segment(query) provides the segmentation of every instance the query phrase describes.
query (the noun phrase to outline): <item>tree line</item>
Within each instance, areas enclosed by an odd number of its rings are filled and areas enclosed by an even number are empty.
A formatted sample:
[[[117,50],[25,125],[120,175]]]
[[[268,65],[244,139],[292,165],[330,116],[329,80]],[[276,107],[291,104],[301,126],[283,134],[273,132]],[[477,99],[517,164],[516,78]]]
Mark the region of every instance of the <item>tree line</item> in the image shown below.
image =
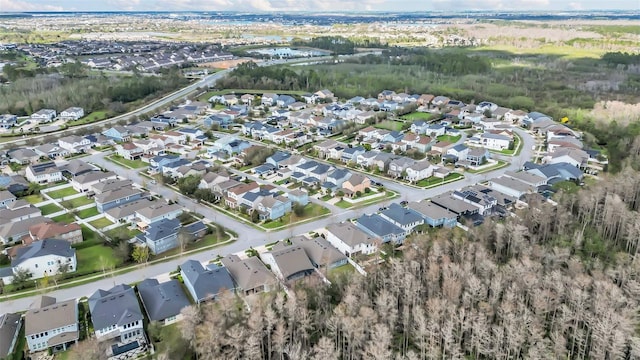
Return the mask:
[[[621,64],[622,65],[636,65],[640,64],[640,54],[635,54],[624,52],[608,52],[602,56],[602,60],[610,64],[615,65]]]
[[[332,55],[347,55],[354,54],[357,47],[370,48],[383,48],[387,46],[376,40],[367,38],[359,40],[355,39],[350,39],[339,36],[320,36],[308,40],[297,38],[293,39],[290,43],[294,46],[304,46],[331,51]]]

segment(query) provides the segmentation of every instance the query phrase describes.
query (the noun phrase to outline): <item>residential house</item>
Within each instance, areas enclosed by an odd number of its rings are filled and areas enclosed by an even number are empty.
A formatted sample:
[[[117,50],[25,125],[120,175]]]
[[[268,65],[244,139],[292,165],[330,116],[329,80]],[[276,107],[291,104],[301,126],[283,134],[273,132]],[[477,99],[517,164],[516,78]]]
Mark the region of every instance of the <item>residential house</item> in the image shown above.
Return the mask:
[[[104,216],[108,219],[114,223],[127,223],[134,222],[136,218],[136,211],[148,207],[154,203],[148,199],[144,198],[123,205],[112,208],[104,212]]]
[[[580,149],[568,148],[559,148],[546,159],[546,163],[552,164],[563,163],[567,163],[572,165],[578,168],[586,168],[589,158],[589,154],[584,151]]]
[[[157,255],[177,247],[179,245],[177,237],[179,228],[181,227],[180,220],[175,218],[171,219],[166,218],[149,224],[144,229],[144,233],[136,235],[136,238],[147,246],[152,254]]]
[[[219,114],[214,114],[209,116],[203,120],[204,125],[207,129],[215,126],[221,129],[227,129],[233,122],[234,118],[230,115],[222,113],[217,113]]]
[[[59,116],[62,119],[67,121],[72,120],[77,120],[83,117],[84,117],[85,113],[83,108],[79,107],[71,107],[62,111]]]
[[[410,128],[410,131],[416,134],[422,135],[423,134],[428,134],[429,124],[428,122],[420,120],[418,120],[413,122]]]
[[[21,195],[26,189],[27,191],[29,187],[29,183],[23,176],[15,174],[17,175],[6,176],[8,175],[0,175],[0,187],[4,188],[10,192],[15,195]]]
[[[305,206],[310,203],[309,202],[309,197],[308,192],[298,188],[290,191],[287,194],[287,198],[292,202],[300,205]]]
[[[484,164],[490,157],[490,155],[487,149],[481,148],[471,148],[467,154],[466,162],[467,161],[469,162],[471,166],[479,166]]]
[[[0,315],[0,358],[4,359],[9,357],[9,355],[13,353],[19,340],[19,335],[22,328],[22,316],[18,313],[6,313]]]
[[[202,177],[198,188],[203,189],[208,189],[212,190],[214,185],[229,180],[229,174],[225,172],[209,172],[202,176]]]
[[[278,168],[281,168],[281,162],[291,157],[291,154],[287,152],[281,151],[276,151],[275,153],[266,159],[266,163],[270,164]]]
[[[365,149],[361,146],[356,146],[358,147],[348,147],[342,150],[341,161],[344,163],[356,162],[359,155],[364,153]]]
[[[54,120],[57,114],[56,110],[50,109],[41,109],[30,116],[31,120],[40,123],[46,123],[50,122]]]
[[[229,255],[220,260],[222,264],[231,275],[237,285],[237,289],[245,295],[249,295],[257,293],[268,292],[277,289],[278,283],[274,275],[267,268],[258,257],[250,257],[245,259],[241,259],[236,255]]]
[[[567,136],[562,137],[555,137],[547,141],[547,150],[549,153],[553,153],[557,150],[561,148],[568,148],[579,149],[579,150],[583,149],[584,145],[579,139],[573,137]]]
[[[6,208],[11,204],[15,203],[17,199],[15,195],[9,191],[7,190],[0,190],[0,208]]]
[[[456,197],[452,196],[454,192],[448,192],[431,198],[431,203],[441,207],[442,208],[454,213],[457,217],[474,215],[479,213],[479,208],[470,203],[464,201]]]
[[[278,106],[282,108],[286,108],[297,101],[292,96],[286,95],[279,95],[277,98],[276,102],[277,106]]]
[[[388,175],[396,178],[400,177],[405,176],[404,171],[410,166],[416,163],[416,161],[410,158],[406,157],[400,157],[390,161],[388,168]]]
[[[250,192],[259,192],[260,190],[259,184],[255,182],[248,183],[241,183],[238,185],[228,189],[226,193],[225,201],[226,205],[234,209],[239,205],[239,200],[245,193]]]
[[[229,155],[235,155],[241,153],[245,149],[250,147],[252,145],[247,141],[241,140],[236,138],[232,136],[228,136],[220,139],[214,142],[213,147],[220,150],[225,152]]]
[[[176,155],[162,155],[151,158],[149,163],[150,167],[149,170],[153,172],[159,173],[163,173],[163,167],[180,160],[180,156]]]
[[[102,135],[117,142],[123,142],[130,141],[132,136],[128,129],[122,126],[114,126],[102,132]]]
[[[26,168],[25,175],[27,179],[31,182],[36,183],[50,183],[59,181],[63,180],[62,172],[56,165],[53,161],[39,164],[30,165]]]
[[[125,142],[127,143],[117,144],[115,147],[117,154],[128,160],[138,160],[144,155],[144,151],[133,143],[129,142]]]
[[[7,209],[0,210],[0,221],[2,221],[2,225],[0,225],[0,243],[5,245],[19,242],[23,237],[29,234],[29,227],[35,224],[52,221],[50,219],[40,215],[40,209],[30,206],[14,211]],[[9,213],[17,213],[18,217],[12,219],[5,217]],[[0,268],[0,272],[3,269],[10,269],[8,268]]]
[[[99,168],[84,161],[79,159],[73,159],[58,167],[62,172],[64,176],[73,177],[92,172],[98,172]]]
[[[329,139],[313,146],[313,149],[316,150],[321,158],[325,158],[329,155],[331,150],[339,146],[340,144],[334,140],[330,139]],[[343,145],[341,147],[344,149]]]
[[[184,166],[189,166],[191,165],[191,161],[187,159],[181,158],[176,161],[172,162],[171,162],[163,166],[162,170],[162,174],[165,176],[170,176],[175,178],[178,177],[178,169]]]
[[[322,237],[317,237],[310,239],[304,236],[295,236],[290,239],[292,246],[301,246],[305,252],[312,264],[317,268],[331,269],[348,264],[347,256]]]
[[[434,170],[437,168],[427,160],[422,160],[413,163],[405,168],[405,180],[412,182],[417,182],[423,179],[433,176]]]
[[[461,200],[466,203],[470,204],[478,209],[477,213],[481,215],[485,215],[491,212],[494,206],[497,205],[497,198],[490,195],[483,189],[478,188],[474,187],[466,187],[457,191],[453,191],[450,196],[455,199]]]
[[[123,188],[131,187],[133,183],[130,179],[124,179],[120,180],[117,178],[113,179],[108,179],[89,185],[88,192],[95,194],[100,194]]]
[[[39,159],[40,155],[38,155],[35,151],[30,149],[23,148],[21,149],[13,149],[8,151],[7,154],[11,162],[16,163],[21,165],[32,164],[37,163]]]
[[[508,149],[512,141],[510,137],[504,135],[489,133],[484,133],[480,135],[480,137],[482,146],[486,148],[494,150],[499,150],[497,151]]]
[[[0,117],[0,128],[8,129],[12,127],[17,125],[17,119],[18,119],[17,115],[9,114],[1,114]],[[0,351],[0,356],[2,356],[1,352]]]
[[[407,234],[405,230],[383,218],[377,214],[373,214],[369,215],[365,214],[358,218],[355,223],[362,230],[370,235],[380,239],[382,243],[386,243],[391,242],[397,245],[403,243],[404,240]]]
[[[266,196],[257,202],[256,210],[258,211],[260,219],[263,220],[269,219],[270,220],[275,220],[282,217],[292,209],[291,200],[283,196]]]
[[[157,202],[147,207],[137,210],[135,215],[138,219],[140,228],[145,228],[151,224],[155,223],[164,219],[174,219],[178,217],[183,213],[182,206],[175,204],[170,204],[163,202]]]
[[[50,349],[53,352],[66,351],[69,345],[76,343],[79,339],[78,311],[78,307],[75,299],[62,302],[58,302],[55,298],[47,296],[42,296],[36,303],[34,308],[28,310],[24,315],[25,327],[25,338],[30,352],[33,353]]]
[[[389,168],[389,166],[392,160],[393,160],[399,157],[397,155],[384,152],[378,152],[372,161],[371,167],[377,167],[379,171],[383,172],[387,172]]]
[[[278,98],[278,95],[273,93],[264,93],[261,98],[261,105],[271,106],[275,105]]]
[[[352,175],[352,173],[346,169],[335,169],[327,175],[326,181],[322,186],[332,191],[342,188],[344,182],[349,179]]]
[[[64,272],[72,272],[76,271],[76,254],[75,249],[71,248],[70,244],[67,240],[49,239],[31,242],[31,244],[18,248],[15,255],[11,261],[11,274],[2,274],[2,281],[6,284],[13,282],[13,275],[20,271],[28,270],[31,274],[31,279],[39,279],[47,276],[51,276],[60,272],[62,268],[61,266],[65,266]]]
[[[225,291],[234,292],[236,286],[231,276],[225,267],[210,265],[206,268],[199,262],[194,260],[188,260],[180,266],[180,273],[186,287],[194,302],[198,304],[208,300],[214,300]]]
[[[392,203],[389,207],[380,212],[380,216],[386,220],[401,228],[408,234],[412,232],[415,227],[424,223],[424,219],[420,214],[409,208],[406,208],[396,203]]]
[[[23,239],[23,244],[28,245],[35,241],[50,239],[55,239],[64,240],[72,244],[82,243],[83,237],[81,226],[75,223],[68,224],[52,222],[45,223],[41,223],[33,225],[29,227],[29,238]]]
[[[125,204],[139,199],[143,197],[143,192],[137,189],[129,187],[126,187],[118,189],[109,191],[101,193],[97,193],[95,197],[96,206],[99,212],[102,213],[114,207],[120,206]]]
[[[448,142],[444,141],[439,141],[432,145],[431,150],[431,151],[436,152],[442,154],[446,154],[448,150],[448,149],[452,147],[452,144]]]
[[[467,154],[469,153],[469,149],[466,145],[462,144],[459,144],[447,149],[446,154],[455,157],[456,161],[459,160],[466,160]]]
[[[284,246],[282,243],[277,243],[273,248],[271,252],[261,254],[262,259],[270,268],[273,273],[283,282],[288,283],[301,279],[314,273],[315,268],[303,248],[299,245]]]
[[[182,288],[181,284],[178,280],[174,279],[161,283],[156,279],[146,279],[136,285],[144,309],[150,321],[155,321],[163,325],[169,325],[182,319],[181,310],[191,305],[190,302]]]
[[[344,223],[332,224],[327,227],[327,231],[326,240],[347,256],[350,257],[356,254],[361,253],[365,255],[369,255],[375,253],[377,250],[378,244],[381,243],[381,239],[366,233],[350,222],[342,222]]]
[[[62,148],[56,144],[48,143],[50,144],[45,144],[38,146],[33,149],[40,157],[46,157],[52,160],[54,160],[59,157],[64,157],[69,155],[71,153],[66,149]]]
[[[391,131],[383,136],[381,140],[382,142],[387,143],[395,143],[400,142],[403,138],[404,135],[398,131]]]
[[[108,290],[99,289],[90,296],[88,300],[89,308],[95,336],[99,342],[107,342],[113,344],[107,350],[107,356],[119,355],[135,349],[146,344],[146,338],[143,325],[144,321],[144,317],[137,297],[133,288],[126,284],[119,284]]]
[[[240,99],[242,103],[251,106],[252,102],[255,100],[255,96],[251,94],[245,94],[241,96]]]
[[[378,100],[392,100],[394,95],[396,95],[395,91],[389,90],[382,90],[378,95]]]
[[[91,147],[91,142],[89,139],[79,136],[75,135],[71,135],[58,139],[58,146],[72,153],[82,153]]]
[[[537,192],[537,187],[531,185],[514,178],[505,176],[503,176],[496,178],[492,178],[489,182],[489,187],[495,190],[514,197],[517,199],[521,198],[523,195]]]
[[[223,104],[229,106],[236,105],[238,102],[238,98],[233,94],[226,94],[228,95],[223,95]]]
[[[342,188],[346,196],[352,196],[359,192],[361,193],[365,193],[366,189],[371,187],[371,180],[367,177],[359,173],[355,173],[342,183]]]
[[[161,115],[155,115],[149,120],[153,123],[163,124],[170,127],[174,127],[177,124],[178,120],[176,117],[172,116],[168,116],[164,114],[159,114]]]
[[[421,215],[425,223],[433,227],[437,227],[441,226],[447,228],[452,228],[456,226],[457,220],[457,215],[450,211],[427,200],[423,200],[419,202],[411,202],[406,206],[410,209]]]
[[[314,94],[318,99],[322,100],[327,99],[332,100],[334,97],[334,93],[327,89],[323,89],[316,92]]]
[[[516,172],[510,171],[506,171],[504,174],[505,177],[509,177],[522,182],[531,186],[538,187],[546,185],[546,178],[529,172],[523,171]]]
[[[528,162],[524,164],[525,171],[542,177],[546,179],[547,184],[552,185],[558,182],[565,181],[582,181],[584,175],[582,171],[573,164],[565,163],[557,163],[541,165]]]

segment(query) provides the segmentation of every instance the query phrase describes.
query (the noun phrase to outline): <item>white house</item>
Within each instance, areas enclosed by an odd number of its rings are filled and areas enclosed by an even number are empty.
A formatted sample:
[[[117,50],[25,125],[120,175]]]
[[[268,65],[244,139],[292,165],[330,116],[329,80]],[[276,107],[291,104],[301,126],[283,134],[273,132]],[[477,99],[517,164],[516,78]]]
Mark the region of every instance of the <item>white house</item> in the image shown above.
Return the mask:
[[[43,296],[35,302],[37,307],[32,308],[27,311],[24,316],[25,322],[25,336],[29,350],[33,353],[46,350],[50,348],[54,351],[65,351],[71,343],[76,343],[79,338],[78,319],[78,307],[75,299],[59,302],[54,298],[47,296]]]
[[[415,164],[410,165],[405,169],[406,173],[405,179],[409,181],[414,182],[431,177],[436,167],[427,160],[423,160],[413,163]]]
[[[329,242],[341,252],[350,257],[356,254],[361,253],[367,255],[374,253],[377,251],[380,240],[369,235],[350,222],[342,222],[344,223],[332,224],[327,227],[327,235],[326,240]]]
[[[70,135],[72,136],[68,136],[58,139],[58,146],[69,151],[71,153],[78,153],[86,151],[91,145],[91,141],[87,138],[75,135]]]
[[[497,134],[488,133],[484,133],[480,135],[480,137],[482,146],[489,149],[494,150],[501,150],[508,149],[511,142],[511,140],[508,136]]]
[[[455,156],[458,160],[462,160],[466,159],[466,157],[469,151],[469,148],[465,145],[463,144],[459,144],[455,146],[446,150],[446,154],[449,155]]]
[[[182,206],[175,204],[169,204],[162,202],[157,202],[152,205],[138,210],[136,212],[136,216],[141,223],[148,225],[154,223],[163,219],[173,219],[179,216],[183,213]]]
[[[66,109],[59,114],[60,118],[64,120],[77,120],[83,117],[84,117],[85,113],[84,114],[84,109],[80,107],[71,107],[67,109]]]
[[[108,290],[99,289],[89,297],[88,302],[96,337],[98,341],[113,340],[121,346],[129,344],[135,345],[133,349],[146,343],[143,325],[144,316],[140,307],[138,299],[133,289],[130,285],[120,284]]]
[[[54,162],[47,162],[28,166],[25,171],[25,176],[28,181],[36,183],[48,183],[60,181],[63,179],[62,172],[58,168]]]
[[[29,245],[18,249],[16,255],[11,262],[11,274],[2,274],[2,281],[6,284],[12,282],[14,274],[21,270],[25,270],[31,273],[31,279],[37,279],[57,274],[61,271],[70,272],[76,271],[76,253],[67,240],[47,239],[45,240],[35,241]]]
[[[30,118],[35,121],[41,123],[51,122],[56,117],[57,113],[55,110],[51,109],[42,109],[37,112],[32,114]]]

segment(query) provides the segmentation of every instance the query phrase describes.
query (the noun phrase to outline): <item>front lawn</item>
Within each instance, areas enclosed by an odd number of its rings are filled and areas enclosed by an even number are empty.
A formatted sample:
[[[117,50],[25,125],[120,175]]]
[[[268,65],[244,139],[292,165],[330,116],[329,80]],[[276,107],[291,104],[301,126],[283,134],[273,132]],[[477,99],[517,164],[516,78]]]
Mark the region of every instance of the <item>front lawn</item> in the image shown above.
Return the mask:
[[[84,196],[80,196],[82,197],[78,197],[61,202],[61,205],[70,210],[86,205],[93,203],[95,201]]]
[[[40,194],[33,194],[25,197],[21,198],[31,204],[36,204],[45,201],[44,197]]]
[[[83,219],[89,218],[97,215],[100,214],[96,206],[81,210],[77,212],[77,216]]]
[[[78,192],[72,187],[66,187],[68,188],[58,189],[60,190],[51,191],[46,193],[47,195],[54,199],[58,199],[78,194]]]
[[[59,206],[54,203],[51,203],[40,207],[39,208],[44,216],[55,213],[62,210]]]
[[[512,149],[496,150],[489,150],[492,152],[501,154],[509,156],[518,155],[522,149],[520,136],[514,133],[513,144],[513,145]]]
[[[103,245],[96,245],[76,250],[77,264],[77,269],[76,273],[81,274],[87,274],[113,269],[122,264],[122,260],[115,257],[114,250],[113,248]]]
[[[463,175],[459,173],[452,173],[443,178],[438,178],[434,176],[431,177],[426,179],[422,179],[415,184],[420,187],[429,187],[440,184],[459,179],[464,178],[464,175]]]
[[[461,135],[456,136],[446,135],[440,135],[442,136],[438,136],[437,139],[438,141],[442,141],[452,143],[454,143],[460,140],[461,139]]]
[[[430,120],[433,116],[431,113],[421,112],[414,112],[412,113],[401,116],[403,117],[400,118],[411,121],[421,120],[426,121]]]
[[[132,169],[138,169],[148,167],[148,164],[140,160],[129,160],[115,154],[110,156],[106,157],[106,159],[118,165]]]
[[[106,218],[103,217],[89,222],[89,224],[98,229],[101,229],[105,227],[109,226],[113,224],[111,221]]]
[[[266,229],[273,229],[303,221],[320,216],[325,215],[330,213],[330,210],[318,204],[310,203],[304,207],[304,212],[302,216],[298,216],[292,212],[286,215],[279,219],[274,220],[263,224],[261,226]]]
[[[69,213],[65,213],[65,214],[60,215],[52,218],[52,220],[56,222],[60,222],[67,223],[67,224],[74,223],[76,220],[73,214]]]

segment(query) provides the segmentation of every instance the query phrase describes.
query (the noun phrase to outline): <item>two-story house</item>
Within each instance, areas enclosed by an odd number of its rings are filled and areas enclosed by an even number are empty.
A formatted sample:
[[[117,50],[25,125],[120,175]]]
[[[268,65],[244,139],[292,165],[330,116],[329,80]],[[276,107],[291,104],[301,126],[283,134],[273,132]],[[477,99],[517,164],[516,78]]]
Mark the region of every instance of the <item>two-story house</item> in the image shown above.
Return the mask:
[[[125,142],[127,143],[115,144],[116,153],[124,158],[128,160],[138,160],[144,155],[144,151],[133,143],[129,142]]]
[[[83,108],[79,107],[71,107],[62,111],[59,116],[62,119],[66,121],[75,120],[77,120],[83,117],[84,117],[85,113]]]
[[[72,136],[68,136],[58,139],[58,146],[66,150],[70,153],[81,153],[87,151],[91,146],[91,141],[88,139],[80,136],[74,135],[70,135]]]
[[[137,189],[128,187],[118,189],[101,193],[100,194],[96,194],[95,198],[96,206],[99,212],[104,212],[114,207],[122,205],[139,199],[143,197],[143,192]]]
[[[327,231],[326,240],[348,257],[361,253],[365,255],[369,255],[376,252],[381,239],[366,233],[352,223],[347,221],[342,223],[332,224],[327,227]]]
[[[434,170],[437,168],[427,160],[422,160],[414,163],[410,165],[405,168],[405,180],[412,182],[416,182],[433,176]]]
[[[194,302],[198,304],[208,300],[214,300],[225,291],[229,291],[234,292],[236,286],[231,276],[225,267],[222,267],[211,264],[205,268],[200,262],[193,260],[188,260],[180,266],[180,273],[186,287]]]
[[[365,214],[360,217],[356,220],[356,225],[362,230],[374,237],[380,238],[382,243],[391,242],[395,244],[402,244],[406,236],[406,231],[376,214],[369,215]]]
[[[396,203],[392,203],[389,207],[381,212],[380,216],[386,220],[403,229],[406,234],[410,234],[416,226],[423,224],[424,220],[421,215],[411,209],[403,207]]]
[[[174,323],[182,319],[181,311],[186,307],[190,306],[190,302],[185,294],[179,281],[174,279],[161,283],[156,279],[146,279],[136,285],[141,301],[150,321],[156,321],[163,325],[168,325]]]
[[[222,264],[231,275],[237,286],[237,290],[245,295],[249,295],[257,293],[272,291],[278,288],[278,282],[273,274],[262,262],[258,257],[250,257],[246,259],[241,259],[236,255],[229,255],[220,260]]]
[[[37,183],[50,183],[59,181],[63,180],[62,172],[61,171],[54,162],[47,162],[45,163],[30,165],[26,168],[25,172],[25,176],[30,182]]]
[[[42,296],[36,303],[36,307],[29,310],[24,314],[25,326],[25,336],[29,350],[33,353],[50,349],[54,352],[64,351],[72,344],[77,343],[79,337],[78,314],[78,307],[75,299],[62,302],[58,302],[55,298],[47,296]]]
[[[67,240],[49,239],[33,242],[29,245],[18,248],[17,252],[11,261],[11,268],[6,268],[5,272],[0,273],[5,284],[11,283],[15,274],[21,271],[28,271],[31,275],[31,279],[37,279],[57,274],[60,272],[72,272],[76,271],[76,254],[75,249],[71,248],[70,244]]]
[[[147,226],[142,234],[137,235],[137,238],[148,246],[151,253],[155,255],[165,252],[179,246],[177,236],[181,225],[179,220],[175,218],[172,219],[162,219]]]
[[[40,123],[47,123],[53,121],[57,115],[57,114],[56,110],[52,109],[42,109],[32,114],[30,117],[33,121]]]

